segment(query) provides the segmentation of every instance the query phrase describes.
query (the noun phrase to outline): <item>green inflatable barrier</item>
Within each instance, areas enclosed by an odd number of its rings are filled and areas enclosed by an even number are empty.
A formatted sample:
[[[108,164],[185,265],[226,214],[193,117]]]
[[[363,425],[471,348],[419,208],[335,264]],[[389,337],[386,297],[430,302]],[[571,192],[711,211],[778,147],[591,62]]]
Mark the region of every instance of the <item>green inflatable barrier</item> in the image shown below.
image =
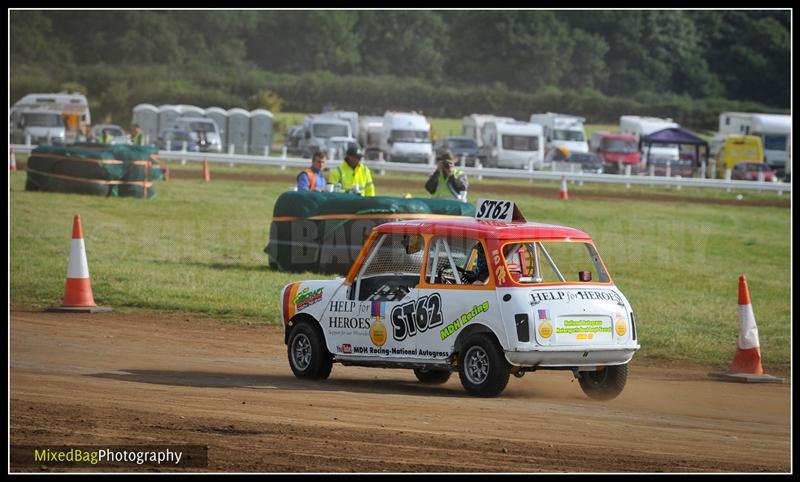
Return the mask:
[[[426,198],[402,198],[385,196],[367,197],[345,193],[309,192],[290,191],[282,194],[276,201],[270,231],[270,239],[264,251],[268,256],[270,268],[294,272],[311,271],[346,275],[356,258],[364,242],[374,227],[387,222],[405,219],[433,218],[442,216],[473,217],[475,210],[474,205],[454,200]]]
[[[151,198],[156,194],[151,181],[162,180],[163,176],[156,157],[157,148],[150,146],[115,145],[80,143],[67,146],[38,146],[30,155],[27,166],[26,190],[112,196],[145,197],[145,182],[147,186],[147,197]]]

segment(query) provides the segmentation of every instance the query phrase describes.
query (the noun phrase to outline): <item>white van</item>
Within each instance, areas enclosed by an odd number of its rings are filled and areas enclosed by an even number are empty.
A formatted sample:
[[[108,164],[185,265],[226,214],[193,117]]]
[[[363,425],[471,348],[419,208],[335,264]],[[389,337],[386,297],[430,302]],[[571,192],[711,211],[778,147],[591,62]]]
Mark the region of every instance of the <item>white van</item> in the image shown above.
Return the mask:
[[[487,122],[483,129],[483,145],[481,149],[481,154],[486,160],[486,167],[495,167],[525,169],[541,169],[544,163],[543,130],[541,125],[518,121],[512,122]]]
[[[327,113],[316,115],[308,115],[304,120],[304,134],[299,144],[302,155],[309,158],[317,151],[323,151],[329,153],[333,151],[332,158],[338,159],[342,157],[349,143],[357,143],[352,134],[351,126],[349,122]]]
[[[220,131],[215,121],[211,118],[199,117],[179,117],[175,123],[175,128],[188,131],[197,144],[200,152],[222,152],[222,145]]]
[[[433,150],[430,138],[430,125],[427,119],[423,115],[412,113],[387,112],[384,116],[380,148],[385,154],[386,161],[403,162],[428,163],[433,162]]]
[[[584,153],[589,151],[587,140],[584,128],[585,118],[569,115],[548,112],[544,113],[532,114],[530,118],[531,123],[542,125],[544,136],[546,141],[545,148],[548,151],[554,148],[562,147],[566,148],[570,152],[575,152]]]
[[[65,142],[66,129],[64,120],[61,114],[53,111],[33,108],[14,108],[11,113],[10,120],[10,143],[15,144],[25,144],[29,143],[33,145],[50,144],[60,144]]]
[[[668,128],[676,128],[681,126],[670,119],[664,119],[653,117],[648,117],[625,115],[620,117],[620,132],[635,135],[640,142],[641,137]],[[663,164],[680,161],[680,152],[678,144],[653,144],[648,146],[640,145],[643,162],[647,165],[654,163]]]
[[[740,135],[754,135],[760,137],[764,152],[764,160],[772,168],[778,172],[779,176],[783,174],[783,171],[790,172],[790,166],[785,165],[790,158],[791,116],[785,115],[733,112],[722,112],[719,119],[719,131],[721,135],[735,134]]]

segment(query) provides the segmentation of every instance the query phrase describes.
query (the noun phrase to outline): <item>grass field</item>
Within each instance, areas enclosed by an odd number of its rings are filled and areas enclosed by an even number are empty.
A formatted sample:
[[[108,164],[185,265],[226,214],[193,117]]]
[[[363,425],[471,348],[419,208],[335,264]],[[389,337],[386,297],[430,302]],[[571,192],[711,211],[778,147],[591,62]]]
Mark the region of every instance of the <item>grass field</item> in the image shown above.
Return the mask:
[[[322,275],[271,272],[263,249],[266,245],[274,200],[291,185],[291,173],[274,168],[213,168],[217,171],[264,173],[261,182],[180,180],[157,184],[155,199],[108,198],[23,191],[25,172],[11,174],[10,213],[10,283],[12,303],[40,307],[61,303],[68,256],[72,218],[78,212],[82,218],[95,301],[125,312],[138,309],[179,311],[239,322],[278,324],[278,291],[289,281]],[[757,207],[631,200],[583,200],[576,194],[567,203],[552,197],[535,197],[526,192],[527,181],[473,181],[472,194],[495,184],[506,189],[529,219],[578,227],[592,235],[614,279],[634,306],[642,349],[637,356],[685,360],[722,366],[730,362],[738,334],[737,280],[740,273],[748,277],[766,367],[787,367],[790,361],[790,210],[783,207]],[[380,179],[402,179],[388,175],[376,180],[380,194],[422,193],[421,188],[381,188]],[[422,176],[402,176],[417,185]],[[624,187],[604,186],[605,190],[625,191]],[[570,194],[590,187],[573,186]],[[721,192],[712,195],[724,197],[736,194]]]

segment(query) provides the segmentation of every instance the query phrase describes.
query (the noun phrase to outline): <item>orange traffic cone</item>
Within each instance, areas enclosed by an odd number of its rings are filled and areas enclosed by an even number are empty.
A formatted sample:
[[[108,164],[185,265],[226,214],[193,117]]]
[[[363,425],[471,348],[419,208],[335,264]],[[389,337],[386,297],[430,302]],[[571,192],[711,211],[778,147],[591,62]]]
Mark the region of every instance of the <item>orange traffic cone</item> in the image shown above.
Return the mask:
[[[204,159],[203,164],[203,178],[204,182],[210,182],[210,176],[209,167],[207,159]]]
[[[764,374],[761,362],[761,357],[757,326],[753,311],[745,275],[740,275],[739,280],[739,334],[736,351],[728,372],[718,372],[708,373],[712,377],[727,380],[747,382],[775,382],[782,383],[784,379]]]
[[[70,255],[63,302],[61,306],[48,307],[47,311],[70,312],[90,312],[111,311],[111,307],[97,306],[93,298],[82,230],[80,216],[76,214],[74,218]]]
[[[10,166],[9,168],[11,172],[15,172],[17,171],[17,167],[15,157],[15,153],[13,147],[9,147],[9,160]]]
[[[559,197],[562,200],[568,200],[568,192],[566,178],[565,176],[562,176],[561,181],[561,185]]]

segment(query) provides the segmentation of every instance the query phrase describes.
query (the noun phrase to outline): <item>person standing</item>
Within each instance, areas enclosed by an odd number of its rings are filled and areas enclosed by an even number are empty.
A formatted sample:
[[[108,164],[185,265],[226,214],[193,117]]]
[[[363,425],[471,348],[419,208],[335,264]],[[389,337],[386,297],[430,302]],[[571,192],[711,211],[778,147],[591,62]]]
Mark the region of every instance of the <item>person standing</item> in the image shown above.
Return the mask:
[[[435,198],[455,199],[466,201],[466,194],[468,187],[468,182],[466,174],[461,170],[455,167],[455,159],[452,153],[446,152],[437,159],[438,163],[436,171],[430,176],[425,185],[426,190]]]
[[[134,145],[144,145],[144,137],[140,127],[136,122],[132,126],[131,143]]]
[[[365,165],[361,163],[362,154],[356,143],[349,143],[345,155],[345,162],[331,172],[328,182],[334,185],[337,191],[341,191],[359,194],[363,196],[375,196],[375,188],[370,169]]]
[[[312,155],[311,166],[298,174],[297,179],[297,191],[325,191],[327,187],[327,183],[322,171],[324,169],[327,158],[327,154],[322,151],[317,151]]]
[[[113,142],[113,137],[109,130],[110,129],[105,128],[102,132],[102,136],[101,137],[100,142],[104,144],[112,144]]]

